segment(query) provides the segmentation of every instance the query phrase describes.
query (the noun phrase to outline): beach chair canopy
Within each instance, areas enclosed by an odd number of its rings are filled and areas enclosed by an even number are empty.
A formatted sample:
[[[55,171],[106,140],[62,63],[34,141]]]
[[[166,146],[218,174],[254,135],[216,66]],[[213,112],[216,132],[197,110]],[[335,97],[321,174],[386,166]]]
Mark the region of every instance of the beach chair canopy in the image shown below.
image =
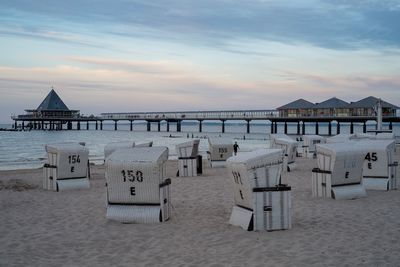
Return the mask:
[[[160,186],[164,181],[166,174],[166,162],[168,159],[168,147],[137,147],[129,149],[118,149],[106,159],[106,176],[108,195],[108,200],[109,204],[126,204],[130,203],[135,204],[160,204]]]
[[[235,204],[246,208],[253,209],[253,188],[266,187],[272,187],[279,184],[280,176],[282,171],[283,151],[282,149],[263,149],[250,152],[244,152],[234,157],[230,157],[227,161],[227,166],[234,185],[234,196]]]
[[[176,145],[176,149],[178,156],[179,157],[183,157],[187,158],[192,157],[196,157],[198,154],[198,150],[200,141],[199,139],[196,139],[182,143]]]
[[[362,176],[362,168],[364,160],[364,152],[360,147],[356,145],[356,142],[346,143],[320,144],[316,145],[317,163],[319,169],[331,173],[331,182],[332,186],[362,183],[361,182]]]
[[[58,144],[49,144],[45,146],[45,149],[50,163],[56,165],[57,169],[57,179],[78,178],[87,176],[88,166],[88,162],[89,150],[84,146],[78,143],[60,143]]]
[[[122,148],[132,148],[135,146],[135,142],[133,141],[119,141],[117,142],[113,142],[109,143],[105,146],[104,151],[105,159],[109,156],[115,151]]]

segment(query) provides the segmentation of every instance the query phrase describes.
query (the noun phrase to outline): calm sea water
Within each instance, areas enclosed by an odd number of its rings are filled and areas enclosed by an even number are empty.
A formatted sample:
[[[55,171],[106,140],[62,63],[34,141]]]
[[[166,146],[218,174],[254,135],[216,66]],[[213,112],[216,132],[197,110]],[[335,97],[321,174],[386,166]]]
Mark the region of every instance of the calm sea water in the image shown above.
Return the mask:
[[[16,132],[6,131],[0,131],[0,170],[8,170],[38,168],[42,166],[45,160],[46,154],[44,148],[45,144],[61,142],[85,142],[90,152],[90,161],[96,164],[103,164],[104,154],[104,146],[110,142],[128,140],[132,140],[137,143],[153,141],[155,146],[159,145],[168,147],[170,151],[170,159],[176,159],[175,145],[191,138],[201,138],[199,149],[204,158],[208,149],[208,143],[206,137],[213,137],[222,136],[231,138],[236,140],[240,147],[240,151],[250,151],[259,148],[265,148],[269,147],[269,141],[270,125],[266,123],[258,124],[251,124],[251,134],[246,133],[246,123],[225,124],[225,134],[221,134],[221,124],[217,123],[203,123],[203,133],[198,133],[198,125],[194,123],[187,123],[183,122],[181,132],[176,132],[176,125],[170,124],[170,132],[166,132],[166,124],[161,124],[161,132],[157,132],[157,124],[152,125],[152,132],[146,132],[146,123],[134,123],[134,131],[129,130],[129,124],[119,124],[117,132],[114,129],[114,124],[103,124],[103,131],[98,130],[94,130],[94,125],[90,125],[90,129],[86,131],[86,124],[82,124],[80,132],[76,130],[68,131],[20,131]],[[320,123],[320,128],[319,133],[323,135],[328,133],[327,124]],[[294,134],[297,132],[297,124],[288,124],[288,132]],[[306,134],[315,134],[315,130],[314,125],[310,124],[306,126]],[[393,130],[397,136],[400,136],[400,125],[393,124]],[[349,133],[349,125],[341,124],[341,133]],[[362,124],[354,126],[355,132],[362,132]],[[0,124],[0,128],[11,128],[11,124]],[[370,124],[366,129],[375,129],[375,124]],[[277,131],[283,134],[283,127],[279,126]],[[333,127],[332,132],[336,132],[336,127]],[[384,125],[385,129],[389,126]]]

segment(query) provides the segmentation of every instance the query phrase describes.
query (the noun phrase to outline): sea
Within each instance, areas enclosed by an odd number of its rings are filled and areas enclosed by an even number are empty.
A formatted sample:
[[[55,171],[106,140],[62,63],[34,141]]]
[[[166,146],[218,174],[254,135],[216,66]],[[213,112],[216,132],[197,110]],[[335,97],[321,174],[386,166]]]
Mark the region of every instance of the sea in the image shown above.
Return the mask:
[[[170,131],[167,132],[166,123],[161,123],[161,128],[159,133],[156,124],[152,124],[151,132],[147,132],[146,122],[134,122],[133,131],[130,131],[130,125],[119,123],[118,130],[114,131],[114,124],[103,124],[103,130],[94,130],[95,126],[90,123],[89,130],[86,130],[86,124],[81,124],[81,130],[45,131],[41,130],[21,131],[0,131],[0,170],[13,170],[38,168],[42,167],[46,160],[45,144],[68,142],[84,142],[89,150],[89,156],[90,162],[97,165],[104,163],[104,148],[107,143],[118,141],[133,141],[137,144],[144,142],[153,141],[153,146],[168,146],[170,159],[177,159],[175,148],[177,144],[196,138],[200,139],[199,153],[205,158],[208,147],[207,137],[225,137],[230,138],[239,144],[239,152],[243,152],[270,147],[269,137],[271,129],[269,121],[251,123],[250,134],[246,134],[246,122],[225,122],[225,133],[221,133],[223,124],[215,122],[203,122],[203,131],[199,133],[199,127],[196,122],[184,121],[181,127],[181,132],[177,132],[174,124],[170,123]],[[297,139],[297,123],[288,123],[288,133]],[[319,123],[319,135],[328,135],[328,123]],[[315,134],[315,124],[306,124],[306,134]],[[350,124],[341,123],[341,133],[350,133]],[[393,131],[397,137],[400,137],[400,124],[393,124]],[[362,124],[354,124],[354,131],[361,133],[363,129]],[[13,124],[0,124],[0,129],[11,129]],[[375,122],[367,123],[367,130],[372,130],[376,127]],[[278,126],[278,133],[284,133],[283,124]],[[336,125],[333,123],[332,133],[336,133]],[[383,128],[388,129],[388,125],[384,123]]]

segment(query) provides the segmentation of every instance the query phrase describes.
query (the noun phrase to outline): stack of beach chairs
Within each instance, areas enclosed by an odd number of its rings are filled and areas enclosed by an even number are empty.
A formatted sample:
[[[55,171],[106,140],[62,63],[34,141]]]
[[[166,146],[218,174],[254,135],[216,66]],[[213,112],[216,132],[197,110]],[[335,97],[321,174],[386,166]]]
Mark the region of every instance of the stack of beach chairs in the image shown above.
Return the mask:
[[[230,224],[241,227],[246,230],[250,231],[252,230],[257,231],[264,230],[268,231],[290,229],[291,227],[291,186],[283,185],[280,182],[283,165],[283,149],[268,149],[242,153],[236,157],[232,157],[227,160],[227,166],[230,178],[233,181],[235,206],[233,207],[230,219]]]
[[[198,152],[200,140],[198,138],[193,140],[189,141],[176,145],[176,151],[178,155],[178,175],[184,177],[194,177],[198,175],[198,173],[202,173],[202,159]]]
[[[326,144],[316,145],[316,151],[318,168],[314,168],[312,176],[312,188],[313,196],[320,197],[331,197],[337,199],[351,199],[366,196],[365,189],[372,190],[390,190],[397,189],[399,185],[398,168],[398,162],[396,158],[396,146],[393,134],[380,134],[376,135],[364,134],[345,134],[329,138]]]
[[[288,136],[284,134],[271,134],[270,137],[271,144],[271,148],[276,148],[283,149],[284,153],[283,170],[286,171],[290,171],[294,170],[296,166],[295,162],[297,154],[298,144],[299,143]]]
[[[90,176],[90,171],[88,158],[89,154],[89,150],[85,147],[83,143],[61,143],[57,144],[49,144],[44,147],[47,153],[47,162],[43,168],[44,173],[43,178],[43,188],[47,190],[60,191],[75,189],[85,189],[90,188],[90,184],[89,180]]]
[[[168,158],[168,147],[136,147],[129,149],[119,149],[112,153],[106,160],[106,172],[105,172],[107,187],[107,211],[106,215],[107,219],[114,220],[125,223],[154,223],[163,222],[169,219],[170,213],[170,188],[171,180],[166,177],[166,162]]]
[[[232,139],[226,138],[208,138],[209,150],[210,151],[207,151],[208,160],[209,162],[211,167],[214,167],[225,166],[226,160],[233,155],[233,144]]]

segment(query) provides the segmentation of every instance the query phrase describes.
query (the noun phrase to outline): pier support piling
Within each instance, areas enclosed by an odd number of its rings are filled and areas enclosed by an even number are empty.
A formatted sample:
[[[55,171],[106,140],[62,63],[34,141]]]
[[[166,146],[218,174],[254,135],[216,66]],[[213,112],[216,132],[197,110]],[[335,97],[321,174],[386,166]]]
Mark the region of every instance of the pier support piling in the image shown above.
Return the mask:
[[[170,130],[170,124],[168,120],[167,122],[167,132],[171,131]]]
[[[199,131],[201,134],[202,130],[202,120],[199,120]]]
[[[147,132],[150,132],[151,130],[151,122],[149,121],[147,121]]]
[[[331,121],[329,121],[328,126],[328,135],[331,136],[332,134],[332,128]]]
[[[354,126],[352,121],[350,124],[350,134],[353,134],[354,132]]]
[[[366,133],[366,123],[364,120],[363,127],[363,133]]]
[[[315,129],[315,134],[318,135],[319,135],[319,124],[320,123],[316,122]]]
[[[300,135],[300,121],[298,121],[297,124],[297,135]]]
[[[158,121],[158,132],[162,131],[161,130],[161,123],[162,122]]]
[[[222,133],[225,133],[225,120],[221,120],[222,122]]]
[[[247,132],[249,135],[250,131],[250,120],[247,120]]]
[[[284,134],[287,134],[288,133],[288,129],[287,122],[285,122],[284,125]]]
[[[181,120],[177,121],[177,132],[181,132],[181,121],[179,121]]]
[[[340,134],[340,124],[341,123],[337,122],[337,127],[336,131],[337,129],[336,134]]]
[[[115,120],[114,123],[114,130],[117,131],[118,126],[117,122],[119,121]]]
[[[103,121],[100,121],[100,130],[103,130]]]
[[[302,127],[302,135],[305,135],[306,130],[306,126],[304,121],[303,120]]]
[[[86,126],[87,130],[89,130],[89,121],[87,121],[87,126],[86,124],[87,128]]]

